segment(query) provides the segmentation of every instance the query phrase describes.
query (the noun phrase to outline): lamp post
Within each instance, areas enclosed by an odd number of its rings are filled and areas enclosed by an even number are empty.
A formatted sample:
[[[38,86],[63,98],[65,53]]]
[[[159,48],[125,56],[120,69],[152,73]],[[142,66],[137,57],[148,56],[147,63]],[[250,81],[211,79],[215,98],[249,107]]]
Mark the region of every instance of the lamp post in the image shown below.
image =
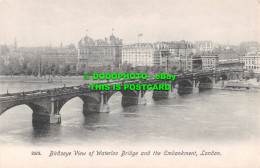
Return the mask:
[[[168,72],[168,55],[166,55],[166,72]]]
[[[38,69],[38,77],[41,77],[41,55],[40,53],[40,57]],[[36,52],[38,56],[38,49]]]

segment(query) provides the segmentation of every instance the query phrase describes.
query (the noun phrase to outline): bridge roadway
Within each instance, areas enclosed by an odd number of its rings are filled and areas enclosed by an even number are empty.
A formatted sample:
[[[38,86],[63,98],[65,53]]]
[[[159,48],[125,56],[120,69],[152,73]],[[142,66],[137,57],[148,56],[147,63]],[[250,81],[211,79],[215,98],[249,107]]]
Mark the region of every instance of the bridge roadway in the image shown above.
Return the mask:
[[[118,90],[91,90],[89,84],[84,84],[82,85],[50,89],[32,91],[16,93],[9,93],[0,95],[0,115],[9,109],[16,106],[24,104],[30,107],[33,112],[32,116],[34,124],[51,123],[61,123],[61,117],[59,112],[63,105],[72,98],[79,97],[83,100],[83,113],[87,114],[95,112],[109,112],[108,100]],[[96,83],[94,84],[109,84],[111,89],[113,84],[120,84],[122,89],[124,84],[171,84],[171,89],[166,91],[164,90],[153,90],[153,98],[154,100],[170,98],[174,98],[178,92],[178,94],[187,94],[201,91],[213,88],[222,75],[227,77],[228,71],[217,71],[219,72],[205,73],[197,73],[182,75],[176,75],[175,80],[173,81],[165,79],[131,80],[114,80],[110,82]],[[122,94],[122,105],[128,106],[129,105],[146,104],[145,94],[147,90],[142,90],[138,91],[129,89],[125,90],[119,90]]]

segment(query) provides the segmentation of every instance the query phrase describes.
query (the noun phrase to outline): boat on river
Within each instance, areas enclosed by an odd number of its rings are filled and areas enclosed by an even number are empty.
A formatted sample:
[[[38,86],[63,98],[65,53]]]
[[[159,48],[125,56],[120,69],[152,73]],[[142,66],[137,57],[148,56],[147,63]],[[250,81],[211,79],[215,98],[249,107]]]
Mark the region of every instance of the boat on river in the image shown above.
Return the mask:
[[[245,91],[250,89],[250,85],[245,81],[240,81],[236,80],[238,81],[231,80],[233,81],[228,81],[226,85],[224,85],[223,89],[228,90],[234,90]]]

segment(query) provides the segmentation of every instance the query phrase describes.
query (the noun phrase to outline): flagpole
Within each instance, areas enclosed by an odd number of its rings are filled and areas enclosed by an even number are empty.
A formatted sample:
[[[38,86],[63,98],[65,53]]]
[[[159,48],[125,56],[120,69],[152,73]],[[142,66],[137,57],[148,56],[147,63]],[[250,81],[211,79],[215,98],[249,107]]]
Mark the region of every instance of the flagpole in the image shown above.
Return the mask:
[[[139,38],[144,34],[138,34],[138,46],[139,44]]]

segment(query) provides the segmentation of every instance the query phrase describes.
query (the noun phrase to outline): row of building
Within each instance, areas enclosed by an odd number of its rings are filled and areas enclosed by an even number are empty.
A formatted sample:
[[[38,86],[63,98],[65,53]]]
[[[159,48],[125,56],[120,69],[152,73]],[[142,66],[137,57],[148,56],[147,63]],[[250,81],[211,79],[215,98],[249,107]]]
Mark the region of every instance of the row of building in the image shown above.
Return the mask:
[[[16,39],[12,47],[2,46],[0,50],[0,57],[7,59],[11,56],[22,57],[28,57],[32,58],[36,56],[53,62],[64,62],[77,64],[77,67],[84,65],[84,67],[95,67],[109,65],[120,67],[124,63],[132,64],[132,66],[162,66],[169,70],[173,67],[189,71],[217,69],[218,67],[222,67],[226,65],[232,65],[235,63],[244,63],[246,69],[259,70],[259,53],[255,52],[247,52],[250,51],[257,51],[259,48],[259,44],[251,42],[249,43],[242,43],[240,47],[231,46],[227,45],[223,46],[209,41],[198,41],[194,43],[182,40],[183,41],[168,42],[146,43],[139,43],[124,45],[122,40],[116,37],[112,34],[109,38],[94,40],[87,35],[78,42],[78,50],[74,44],[66,46],[61,45],[60,47],[51,47],[51,45],[47,47],[17,47]],[[244,56],[245,54],[241,57],[241,53],[248,53]]]
[[[119,66],[125,63],[128,63],[135,67],[138,66],[161,66],[171,70],[172,67],[189,71],[217,69],[219,67],[238,65],[244,67],[245,69],[258,71],[259,67],[259,55],[260,45],[256,42],[245,42],[240,44],[240,46],[222,45],[214,43],[211,41],[199,41],[192,43],[184,40],[175,42],[140,43],[124,45],[121,39],[117,38],[112,34],[109,38],[105,38],[105,40],[94,40],[86,35],[84,38],[79,41],[78,48],[78,66],[82,65],[91,66],[99,66],[111,64],[115,66]]]
[[[8,63],[11,58],[16,58],[20,60],[26,59],[33,60],[38,59],[44,61],[44,60],[49,62],[56,63],[68,63],[68,64],[72,63],[76,64],[77,63],[78,51],[75,45],[73,44],[68,45],[64,46],[61,43],[60,47],[44,46],[46,47],[17,47],[17,45],[16,40],[14,44],[15,45],[9,46],[6,45],[0,46],[0,59],[4,60],[5,64],[9,64]]]
[[[78,67],[83,65],[86,66],[98,66],[107,65],[111,64],[115,66],[119,66],[125,63],[131,64],[133,67],[140,66],[162,66],[168,69],[172,68],[174,66],[178,69],[182,69],[190,71],[198,70],[203,69],[213,69],[218,67],[218,58],[216,54],[213,54],[213,50],[214,48],[213,43],[209,41],[199,42],[195,45],[193,43],[185,41],[173,42],[142,43],[137,43],[128,45],[124,45],[121,39],[117,38],[112,34],[109,38],[105,38],[105,40],[97,39],[99,40],[94,40],[86,35],[86,36],[79,41],[78,46]]]

